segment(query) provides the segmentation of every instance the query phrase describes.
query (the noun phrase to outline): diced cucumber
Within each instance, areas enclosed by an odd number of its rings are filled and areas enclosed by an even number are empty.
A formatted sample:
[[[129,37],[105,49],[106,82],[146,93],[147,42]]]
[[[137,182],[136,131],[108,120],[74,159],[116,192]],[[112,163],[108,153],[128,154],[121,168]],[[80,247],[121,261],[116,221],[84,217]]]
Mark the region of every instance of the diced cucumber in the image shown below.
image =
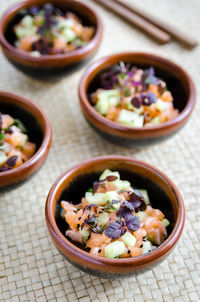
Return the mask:
[[[26,142],[27,142],[28,138],[28,137],[25,133],[24,135],[23,133],[22,138],[19,145],[17,146],[22,147],[23,147]]]
[[[98,95],[98,100],[96,105],[96,109],[100,114],[104,115],[108,112],[109,108],[113,106],[117,106],[120,100],[120,94],[118,89],[112,89],[110,90],[102,90]]]
[[[140,211],[136,213],[135,212],[135,216],[137,216],[141,222],[144,221],[147,216],[147,213],[143,212],[144,211]]]
[[[127,105],[126,103],[126,108],[129,110],[131,110],[139,114],[143,113],[144,109],[142,106],[139,108],[137,108],[130,103],[128,103]]]
[[[119,190],[125,190],[130,188],[131,186],[130,182],[128,181],[120,180],[118,179],[112,182],[112,184]]]
[[[161,112],[166,110],[168,105],[168,104],[160,99],[159,98],[155,104],[156,109],[157,109]]]
[[[127,245],[125,246],[131,247],[135,246],[136,242],[136,240],[135,236],[131,234],[131,233],[127,231],[121,238],[121,240]]]
[[[153,118],[150,123],[154,125],[159,125],[161,123],[159,115],[158,117]]]
[[[108,169],[104,170],[104,172],[100,175],[99,179],[100,181],[103,180],[108,176],[115,176],[119,179],[120,179],[120,175],[119,172],[115,171],[112,171]]]
[[[151,251],[152,249],[151,243],[148,241],[144,242],[143,241],[142,253],[145,254]]]
[[[69,28],[64,28],[62,31],[62,35],[66,40],[67,43],[71,42],[75,40],[76,36],[75,32]]]
[[[79,232],[80,232],[82,238],[82,242],[85,243],[86,243],[87,240],[90,234],[90,231],[84,228],[83,229],[79,228]]]
[[[72,19],[67,19],[65,20],[60,20],[57,25],[57,27],[58,29],[71,28],[74,26],[74,20]]]
[[[6,162],[7,158],[7,157],[4,152],[0,151],[0,165],[2,165]]]
[[[120,208],[121,204],[120,199],[119,202],[115,203],[112,203],[112,206],[116,211]]]
[[[102,227],[105,225],[106,225],[106,224],[109,220],[109,214],[106,212],[102,213],[100,213],[97,220],[98,220],[98,225]]]
[[[86,192],[85,197],[88,203],[93,204],[101,205],[101,206],[105,205],[107,201],[110,201],[115,200],[119,198],[117,192],[115,191],[108,191],[110,192],[102,193],[96,193],[94,194],[90,192]]]
[[[105,247],[105,256],[106,258],[110,258],[112,259],[119,256],[124,253],[126,249],[125,244],[121,241],[116,241],[111,243]]]
[[[140,128],[143,127],[144,117],[143,115],[140,115],[135,112],[130,111],[125,109],[122,109],[119,115],[118,120],[119,123],[127,126]]]
[[[150,201],[149,196],[147,190],[143,189],[137,189],[137,191],[139,191],[143,196],[144,200],[146,204],[146,205],[150,204]]]
[[[33,26],[33,17],[29,15],[27,15],[23,17],[21,21],[21,24],[25,27],[29,27]]]
[[[36,33],[37,29],[35,26],[27,27],[20,27],[22,26],[18,27],[17,28],[15,32],[16,35],[18,39],[21,39],[28,36],[33,35]]]
[[[167,227],[171,224],[170,223],[168,219],[164,218],[162,221],[162,224],[166,227]]]

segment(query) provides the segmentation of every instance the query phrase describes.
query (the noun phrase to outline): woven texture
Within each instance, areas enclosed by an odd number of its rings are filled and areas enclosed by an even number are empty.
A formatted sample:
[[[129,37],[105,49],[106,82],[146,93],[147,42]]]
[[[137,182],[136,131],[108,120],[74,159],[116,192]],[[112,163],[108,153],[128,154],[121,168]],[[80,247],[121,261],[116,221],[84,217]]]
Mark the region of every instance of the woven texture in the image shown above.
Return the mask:
[[[176,302],[189,301],[199,302],[200,298],[200,205],[198,188],[200,190],[200,143],[199,118],[200,112],[198,99],[195,110],[186,126],[175,136],[160,144],[139,149],[130,149],[122,147],[118,147],[103,140],[88,126],[81,113],[78,101],[77,86],[84,69],[55,83],[45,83],[29,78],[18,71],[8,63],[0,51],[0,89],[20,94],[38,104],[48,116],[52,124],[53,130],[53,143],[47,160],[41,169],[28,181],[18,188],[0,195],[0,301],[52,301],[95,302],[158,301]],[[45,200],[51,186],[57,177],[63,172],[74,165],[89,158],[106,154],[114,154],[131,156],[149,163],[164,171],[175,183],[182,193],[186,207],[186,222],[183,234],[176,247],[167,259],[153,270],[146,273],[121,280],[106,280],[83,273],[68,263],[58,252],[49,238],[45,224],[44,213]],[[161,55],[173,60],[185,68],[192,77],[198,90],[200,63],[199,47],[191,51],[185,49],[173,42],[164,46],[159,46],[138,30],[132,27],[101,7],[88,0],[86,3],[97,10],[104,22],[105,28],[103,41],[95,59],[108,54],[125,50],[130,51],[146,51]],[[199,0],[186,1],[182,0],[173,1],[147,0],[140,1],[132,0],[136,4],[192,34],[199,38],[199,26],[200,4]],[[4,11],[14,0],[0,1],[0,14]]]

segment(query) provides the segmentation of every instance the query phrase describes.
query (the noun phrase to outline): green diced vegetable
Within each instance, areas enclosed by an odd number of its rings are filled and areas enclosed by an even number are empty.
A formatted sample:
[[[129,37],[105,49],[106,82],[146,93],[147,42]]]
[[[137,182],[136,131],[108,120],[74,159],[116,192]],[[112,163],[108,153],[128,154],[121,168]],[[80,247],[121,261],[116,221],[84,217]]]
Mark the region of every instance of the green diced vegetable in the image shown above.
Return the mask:
[[[112,172],[111,170],[107,169],[105,170],[104,171],[100,176],[99,179],[100,181],[106,179],[107,176],[116,176],[119,180],[120,178],[119,172],[115,171]]]
[[[166,110],[168,105],[168,104],[160,99],[158,99],[155,105],[156,108],[161,112]]]
[[[75,40],[76,36],[75,32],[69,28],[64,28],[62,31],[62,35],[66,40],[67,43],[69,43]]]
[[[114,259],[115,258],[119,256],[125,252],[126,248],[123,242],[121,241],[116,241],[111,243],[105,247],[105,257],[108,258]]]
[[[135,236],[131,234],[131,233],[127,231],[121,238],[121,240],[127,245],[125,246],[131,247],[135,246],[136,242],[136,240]]]
[[[125,190],[130,188],[131,186],[130,182],[129,181],[119,180],[118,179],[112,182],[112,184],[119,190]]]
[[[82,237],[82,242],[85,243],[86,243],[87,240],[90,234],[90,231],[84,228],[83,229],[79,228],[79,231]]]
[[[118,121],[119,123],[127,126],[140,128],[143,127],[144,120],[144,116],[142,115],[140,115],[135,112],[130,111],[125,109],[122,109],[120,112],[118,119]]]
[[[170,223],[168,219],[164,218],[162,221],[162,224],[166,227],[167,227],[171,224]]]
[[[98,221],[98,225],[102,227],[105,225],[106,225],[106,224],[109,220],[109,214],[106,212],[102,213],[100,213],[97,219]]]
[[[88,203],[93,204],[101,205],[101,206],[105,205],[107,201],[110,201],[118,199],[118,195],[116,191],[108,191],[110,192],[102,193],[96,193],[94,194],[90,192],[86,192],[85,197]]]
[[[150,204],[150,201],[147,190],[143,189],[137,189],[137,191],[139,191],[143,196],[144,200],[146,204],[146,205]]]
[[[161,123],[159,115],[158,117],[153,118],[150,123],[154,125],[159,125]]]
[[[137,216],[141,222],[144,221],[147,216],[147,213],[143,212],[144,211],[140,211],[136,213],[135,212],[135,216]]]
[[[33,25],[33,17],[29,15],[27,15],[23,17],[21,21],[21,24],[25,27],[32,27]]]
[[[99,92],[98,96],[98,100],[96,105],[96,109],[100,114],[105,115],[108,111],[110,107],[115,106],[119,103],[120,99],[120,94],[118,89],[112,89],[110,90],[104,90],[100,92]]]

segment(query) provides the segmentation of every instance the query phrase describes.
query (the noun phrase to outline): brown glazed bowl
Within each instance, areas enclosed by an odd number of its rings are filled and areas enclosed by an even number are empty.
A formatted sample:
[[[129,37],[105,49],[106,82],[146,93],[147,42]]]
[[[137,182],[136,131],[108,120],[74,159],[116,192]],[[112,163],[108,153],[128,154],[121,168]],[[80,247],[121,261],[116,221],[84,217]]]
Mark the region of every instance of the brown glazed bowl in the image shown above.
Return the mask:
[[[73,72],[89,59],[97,50],[100,44],[102,38],[103,26],[101,21],[96,12],[83,3],[75,0],[29,0],[17,3],[16,3],[7,10],[2,17],[0,23],[0,41],[3,52],[8,60],[19,69],[25,73],[36,78],[45,80],[58,78],[67,73]],[[80,16],[84,24],[93,26],[96,28],[96,32],[90,42],[84,47],[64,54],[52,55],[43,55],[39,57],[34,57],[25,52],[19,50],[13,45],[14,37],[13,27],[20,19],[17,15],[20,10],[28,8],[31,6],[36,5],[41,6],[46,3],[52,3],[57,7],[64,10],[69,10]]]
[[[18,95],[12,93],[0,91],[0,112],[5,114],[9,114],[15,118],[20,119],[27,129],[30,141],[35,143],[37,147],[36,153],[26,162],[20,166],[5,172],[0,172],[0,188],[7,187],[11,185],[15,185],[27,178],[40,168],[47,156],[50,148],[51,143],[52,133],[51,126],[47,118],[44,114],[39,107],[27,100]]]
[[[81,109],[88,123],[103,137],[111,142],[121,145],[132,145],[136,146],[153,143],[161,140],[170,136],[176,132],[185,124],[193,110],[195,103],[195,87],[189,75],[180,67],[171,61],[167,59],[151,54],[145,53],[124,52],[124,53],[117,54],[102,58],[91,64],[84,73],[79,85],[79,96]],[[91,104],[90,99],[90,94],[99,88],[99,76],[102,72],[120,61],[129,62],[139,67],[144,68],[153,66],[157,76],[166,81],[168,89],[171,91],[174,98],[174,106],[179,110],[180,114],[174,119],[159,125],[149,127],[137,128],[131,128],[109,120],[99,114]]]
[[[132,274],[137,271],[141,272],[152,269],[155,265],[159,263],[170,253],[180,237],[183,230],[185,217],[185,212],[183,200],[178,190],[171,180],[163,173],[155,168],[145,163],[132,158],[112,155],[94,158],[77,165],[61,175],[53,185],[47,197],[45,213],[47,227],[53,242],[62,255],[71,263],[85,272],[105,278],[111,278],[127,276]],[[97,180],[99,176],[105,169],[115,170],[119,171],[122,179],[128,180],[137,187],[147,188],[153,207],[158,208],[164,213],[171,223],[171,227],[168,231],[169,236],[162,245],[155,250],[145,255],[132,258],[120,259],[110,259],[92,255],[78,247],[67,239],[64,234],[68,226],[60,216],[61,207],[59,203],[63,200],[79,203],[81,198],[91,185],[93,181]]]

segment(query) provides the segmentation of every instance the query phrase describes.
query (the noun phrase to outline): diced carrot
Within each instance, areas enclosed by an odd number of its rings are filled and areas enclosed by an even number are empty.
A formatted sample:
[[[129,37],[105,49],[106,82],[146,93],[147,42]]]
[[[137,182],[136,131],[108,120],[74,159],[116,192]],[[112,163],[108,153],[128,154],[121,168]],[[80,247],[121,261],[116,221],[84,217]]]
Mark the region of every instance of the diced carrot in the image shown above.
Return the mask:
[[[107,118],[113,121],[117,120],[118,117],[120,112],[120,109],[113,106],[114,107],[110,107],[106,115],[106,119]]]
[[[27,36],[21,39],[20,40],[19,47],[17,47],[21,50],[26,51],[30,52],[28,51],[32,51],[32,44],[39,39],[38,38],[36,35],[31,35],[33,36]]]

